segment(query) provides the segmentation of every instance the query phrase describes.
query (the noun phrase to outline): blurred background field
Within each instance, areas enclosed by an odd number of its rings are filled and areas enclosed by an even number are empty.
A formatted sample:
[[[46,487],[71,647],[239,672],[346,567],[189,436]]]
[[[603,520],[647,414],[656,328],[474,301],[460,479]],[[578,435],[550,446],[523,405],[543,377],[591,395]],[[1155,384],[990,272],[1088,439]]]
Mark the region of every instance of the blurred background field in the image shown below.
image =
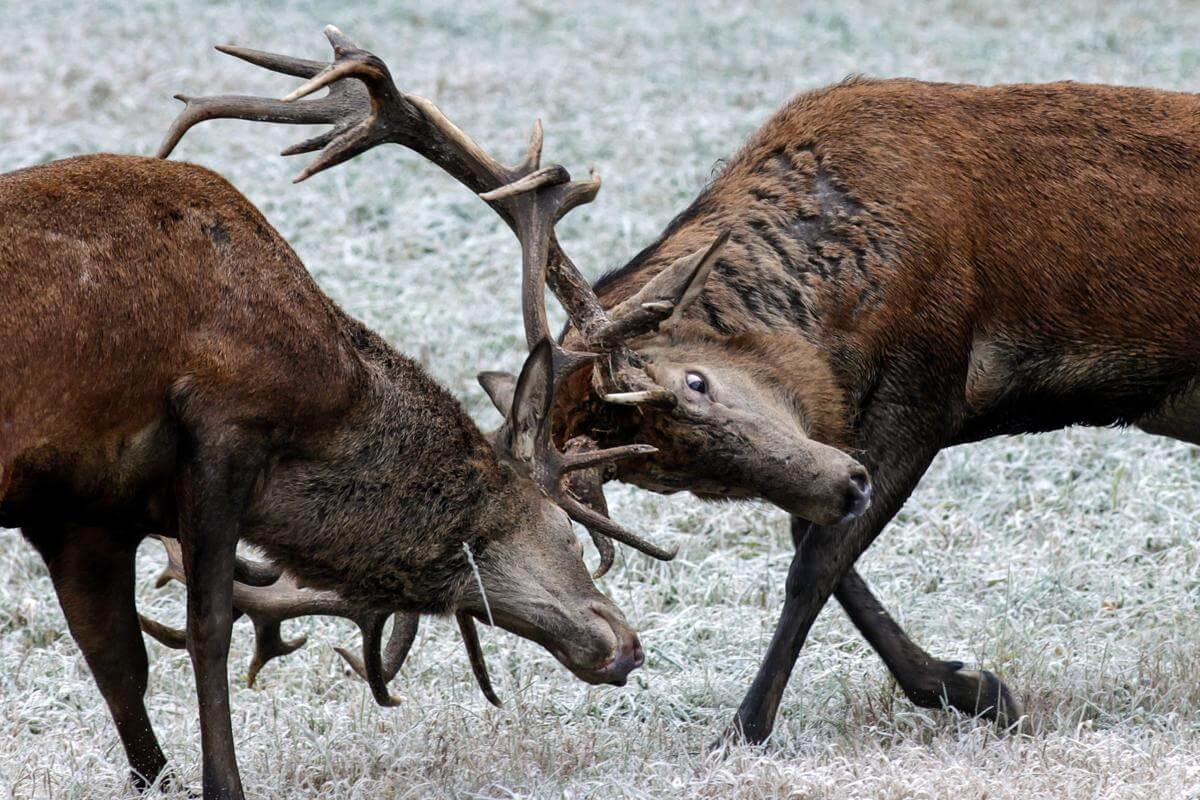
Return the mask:
[[[790,550],[785,516],[759,505],[711,505],[617,489],[609,497],[616,518],[682,550],[670,565],[624,551],[603,585],[642,632],[648,663],[624,689],[585,687],[536,647],[501,632],[483,632],[504,709],[488,707],[474,687],[453,623],[428,620],[395,687],[408,699],[400,709],[378,709],[331,648],[357,641],[349,623],[321,620],[292,623],[311,644],[264,670],[254,691],[243,686],[252,636],[245,622],[236,626],[231,670],[234,721],[243,776],[251,797],[665,798],[670,797],[1200,798],[1200,463],[1193,448],[1128,432],[1073,430],[1053,435],[997,440],[944,453],[908,505],[860,565],[865,576],[912,634],[931,652],[1000,672],[1034,715],[1034,735],[1009,739],[968,718],[913,708],[836,606],[818,620],[789,687],[773,741],[712,758],[704,750],[736,710],[776,622]],[[537,116],[547,127],[546,157],[580,174],[594,164],[606,182],[597,202],[574,213],[560,229],[566,248],[592,277],[627,260],[697,193],[718,162],[790,95],[858,73],[980,83],[1073,79],[1194,90],[1200,65],[1200,3],[851,0],[836,3],[386,2],[197,3],[70,0],[45,4],[0,0],[4,23],[0,82],[0,170],[93,151],[151,154],[179,106],[170,95],[244,91],[280,96],[298,83],[218,55],[210,45],[231,43],[325,59],[324,24],[333,23],[386,59],[400,87],[433,98],[452,119],[500,157],[517,154]],[[275,155],[304,131],[230,121],[195,128],[175,154],[221,171],[263,210],[334,299],[423,362],[489,427],[498,421],[472,378],[479,368],[516,368],[522,355],[517,249],[510,234],[476,198],[409,152],[385,147],[295,187],[301,161]],[[15,531],[0,537],[0,798],[107,798],[127,795],[125,760],[106,711],[62,619],[43,566]],[[199,736],[187,656],[152,644],[149,706],[165,750],[188,781],[198,787]],[[172,622],[182,620],[181,593],[151,588],[162,554],[148,544],[141,559],[141,607]]]

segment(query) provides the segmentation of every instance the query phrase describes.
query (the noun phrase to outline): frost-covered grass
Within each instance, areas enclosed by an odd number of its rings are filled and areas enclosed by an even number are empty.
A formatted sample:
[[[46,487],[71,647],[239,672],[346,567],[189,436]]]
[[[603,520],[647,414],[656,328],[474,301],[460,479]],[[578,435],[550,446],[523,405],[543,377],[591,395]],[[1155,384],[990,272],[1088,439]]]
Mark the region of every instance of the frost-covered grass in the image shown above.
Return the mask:
[[[309,620],[310,646],[265,670],[255,691],[243,687],[251,635],[243,623],[234,631],[233,712],[244,781],[254,797],[723,797],[1200,798],[1200,561],[1197,528],[1200,463],[1193,448],[1132,433],[1075,430],[1049,436],[991,441],[942,454],[916,495],[862,563],[863,573],[918,641],[936,654],[997,670],[1023,698],[1037,728],[1029,738],[1001,738],[974,720],[914,709],[836,607],[820,618],[800,659],[772,743],[713,759],[704,750],[734,712],[773,630],[790,551],[783,515],[758,505],[709,506],[617,489],[611,499],[618,519],[683,549],[667,566],[626,551],[604,585],[641,631],[649,661],[625,689],[585,687],[536,647],[499,632],[484,631],[491,667],[507,707],[495,711],[477,695],[452,624],[429,620],[396,686],[409,700],[399,709],[379,710],[331,649],[356,638],[347,623]],[[518,153],[535,116],[547,124],[547,156],[579,172],[593,163],[606,178],[601,197],[562,226],[566,246],[592,276],[631,257],[699,189],[717,161],[792,93],[858,73],[980,82],[1070,78],[1191,89],[1200,65],[1200,5],[1172,3],[1085,3],[847,0],[835,3],[667,4],[503,2],[207,3],[86,0],[34,3],[5,0],[0,87],[0,169],[98,150],[151,154],[177,108],[172,93],[252,90],[278,95],[296,83],[214,54],[209,45],[228,41],[325,59],[321,27],[331,21],[386,58],[402,87],[434,98],[452,118],[500,156]],[[222,171],[265,211],[331,295],[429,366],[489,426],[496,421],[472,378],[477,369],[518,366],[521,346],[515,245],[477,199],[411,154],[388,147],[296,187],[288,183],[300,165],[274,157],[300,131],[221,121],[193,131],[176,154]],[[107,712],[66,629],[43,566],[14,531],[0,538],[0,797],[106,798],[126,795],[125,762]],[[152,644],[151,713],[164,748],[187,780],[196,787],[200,744],[187,657]],[[140,604],[170,622],[182,619],[180,594],[150,588],[161,555],[145,548]]]

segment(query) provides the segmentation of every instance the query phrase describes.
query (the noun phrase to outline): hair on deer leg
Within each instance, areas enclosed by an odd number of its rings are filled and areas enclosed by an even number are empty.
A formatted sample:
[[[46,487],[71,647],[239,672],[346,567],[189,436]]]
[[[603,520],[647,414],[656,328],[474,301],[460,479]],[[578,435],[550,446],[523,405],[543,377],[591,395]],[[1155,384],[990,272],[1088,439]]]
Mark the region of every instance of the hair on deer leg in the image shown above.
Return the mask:
[[[161,778],[163,787],[173,784],[169,773],[164,775],[166,760],[153,731],[144,702],[148,673],[147,653],[138,626],[134,595],[135,555],[139,538],[99,529],[60,526],[23,530],[45,560],[70,631],[80,648],[111,713],[131,768],[132,783],[143,790]]]

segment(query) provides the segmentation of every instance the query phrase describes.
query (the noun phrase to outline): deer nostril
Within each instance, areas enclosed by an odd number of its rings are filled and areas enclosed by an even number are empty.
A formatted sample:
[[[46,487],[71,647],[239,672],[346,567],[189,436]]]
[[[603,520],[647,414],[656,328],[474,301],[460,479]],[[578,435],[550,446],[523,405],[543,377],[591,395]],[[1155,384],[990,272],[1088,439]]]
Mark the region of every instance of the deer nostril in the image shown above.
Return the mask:
[[[844,515],[841,522],[846,522],[859,516],[866,511],[870,505],[872,492],[869,478],[865,470],[860,469],[852,473],[849,477],[849,484],[845,496]]]
[[[644,663],[644,651],[635,637],[631,647],[618,646],[612,657],[600,668],[599,672],[605,682],[620,686],[624,685],[630,672],[641,667]]]

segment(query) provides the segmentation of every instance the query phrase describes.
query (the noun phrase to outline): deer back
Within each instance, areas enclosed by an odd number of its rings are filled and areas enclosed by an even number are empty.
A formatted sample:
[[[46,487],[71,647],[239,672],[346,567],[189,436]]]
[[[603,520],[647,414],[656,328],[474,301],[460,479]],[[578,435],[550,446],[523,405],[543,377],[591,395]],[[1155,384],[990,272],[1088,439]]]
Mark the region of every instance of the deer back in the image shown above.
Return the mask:
[[[62,484],[117,499],[135,490],[139,475],[161,468],[152,462],[169,458],[171,404],[183,395],[203,395],[212,412],[234,420],[278,426],[312,425],[336,416],[351,404],[361,383],[360,365],[343,330],[342,315],[317,287],[294,253],[248,201],[222,178],[197,166],[132,157],[101,155],[75,158],[0,176],[0,271],[0,301],[5,309],[0,371],[5,377],[0,406],[5,435],[0,441],[0,463],[17,493],[24,473],[51,471]]]
[[[730,240],[702,296],[685,315],[711,336],[793,332],[800,348],[809,341],[834,370],[852,411],[884,361],[902,355],[950,377],[965,417],[1012,415],[1014,426],[1055,427],[1072,420],[1103,423],[1133,420],[1192,379],[1200,349],[1192,333],[1200,318],[1200,100],[1193,94],[1069,83],[984,87],[899,80],[853,80],[795,98],[762,127],[652,246],[596,286],[606,308],[619,303],[715,230],[730,230]],[[1064,408],[1034,420],[1029,407],[1051,396]]]

